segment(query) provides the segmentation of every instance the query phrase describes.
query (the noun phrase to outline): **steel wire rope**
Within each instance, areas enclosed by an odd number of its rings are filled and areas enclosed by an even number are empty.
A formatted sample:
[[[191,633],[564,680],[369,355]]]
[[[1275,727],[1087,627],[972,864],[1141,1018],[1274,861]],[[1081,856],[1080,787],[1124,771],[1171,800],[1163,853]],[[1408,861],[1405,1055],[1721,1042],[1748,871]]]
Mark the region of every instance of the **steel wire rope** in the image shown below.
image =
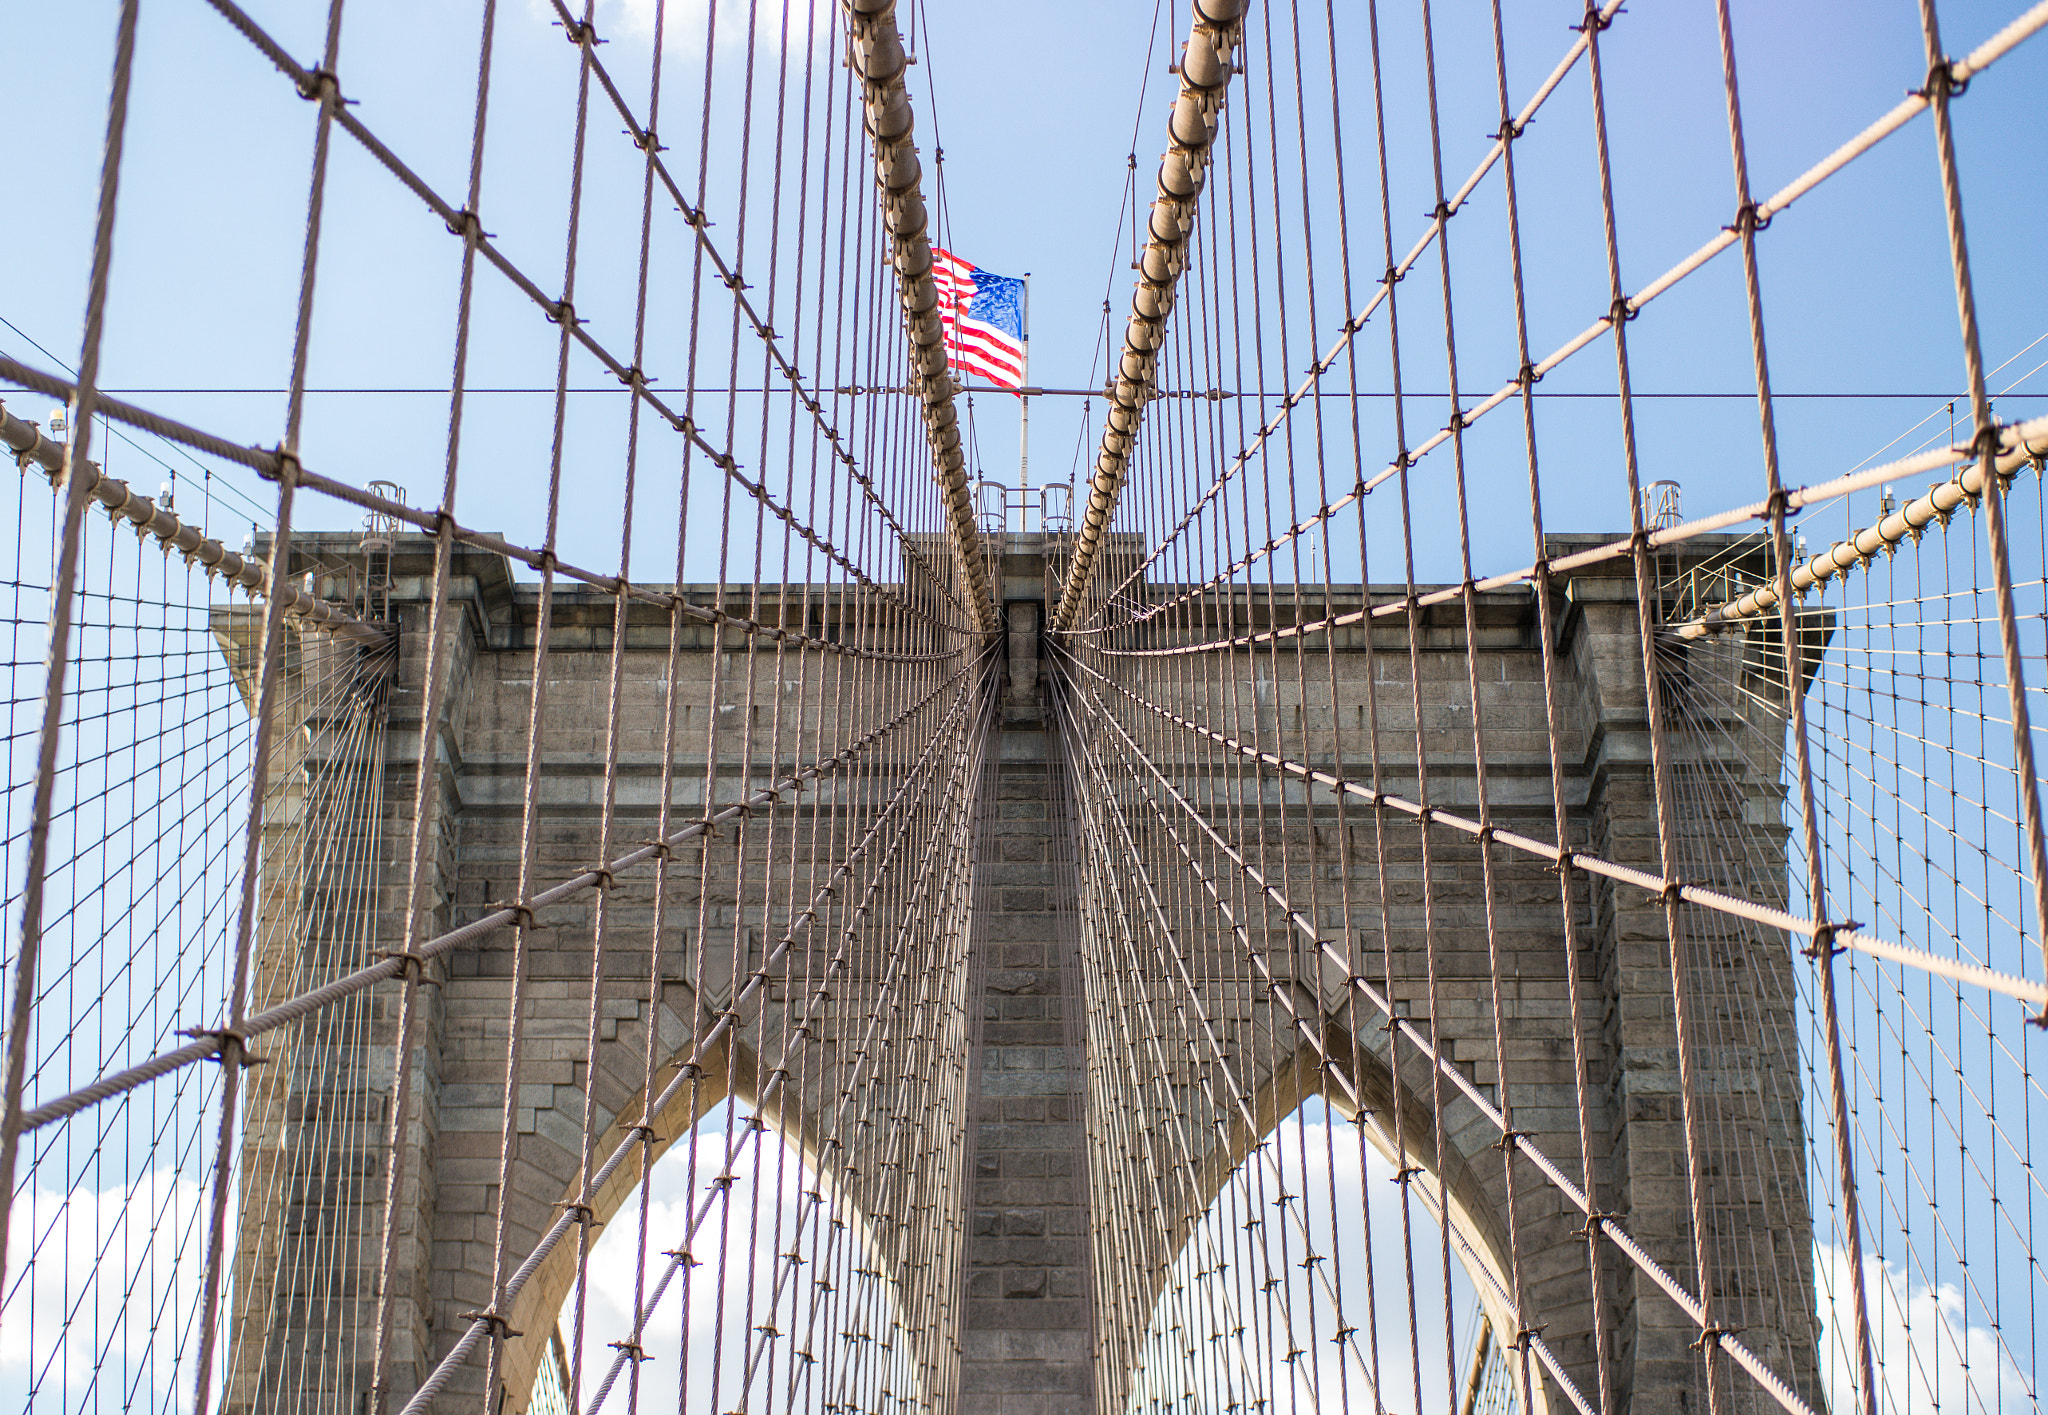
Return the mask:
[[[1438,807],[1429,807],[1383,791],[1371,792],[1356,782],[1340,780],[1310,765],[1259,752],[1246,743],[1182,719],[1081,663],[1082,669],[1141,707],[1250,760],[1258,760],[1277,771],[1386,805],[1413,819],[1427,818],[1476,837],[1478,821]],[[2048,997],[2048,989],[2029,980],[1975,965],[1963,967],[1922,950],[1865,933],[1844,923],[1833,926],[1836,943],[2029,1001]],[[1685,903],[1704,904],[1719,911],[1795,933],[1806,931],[1801,921],[1789,913],[1685,880],[1675,884],[1677,897]],[[1656,875],[1583,851],[1567,851],[1571,867],[1658,893],[1664,887]],[[1558,848],[1496,826],[1491,839],[1523,852],[1555,860]]]
[[[870,886],[859,904],[852,910],[853,917],[860,917],[887,883],[895,877],[891,874],[895,855],[912,831],[907,820],[875,867]],[[817,988],[808,993],[809,1003],[812,1007],[829,996],[832,971],[841,970],[846,949],[861,931],[850,926],[842,936],[842,940],[827,971],[820,977]],[[657,1282],[654,1293],[640,1313],[641,1322],[661,1300],[670,1279],[679,1272],[683,1272],[687,1291],[687,1268],[691,1261],[686,1253],[672,1255],[669,1268]],[[630,1352],[622,1350],[589,1406],[585,1408],[584,1415],[595,1415],[618,1372],[628,1358]],[[720,1165],[721,1177],[730,1173],[733,1159],[745,1142],[739,1135],[728,1132],[725,1138],[726,1154]],[[791,1037],[807,1040],[812,1035],[804,1026],[785,1033],[785,1054],[782,1060],[785,1064],[801,1043],[786,1040]],[[757,1100],[757,1109],[765,1109],[772,1096],[773,1086],[781,1084],[780,1078],[788,1074],[786,1065],[779,1065],[777,1069],[768,1073],[771,1081],[771,1093]],[[684,1241],[688,1241],[709,1211],[709,1199],[692,1216]],[[936,766],[937,746],[945,737],[936,738],[919,765],[919,771],[924,770],[927,763]],[[964,695],[949,714],[949,731],[955,726],[966,701]],[[932,873],[929,866],[931,856],[928,848],[926,859],[921,863],[919,873],[921,879],[928,879]],[[832,885],[828,884],[812,901],[813,909],[822,901]],[[850,1089],[843,1088],[842,1111],[853,1093]],[[834,873],[834,880],[846,870],[843,863]],[[901,910],[875,910],[876,913],[899,914]],[[729,1189],[714,1182],[713,1188],[719,1188],[721,1193],[729,1193]],[[902,792],[909,788],[907,783],[897,794],[897,800],[904,799]],[[876,828],[888,817],[886,813],[874,823]],[[871,1032],[879,1017],[869,1018]],[[956,758],[956,762],[965,762],[967,757]],[[934,835],[935,842],[943,837]],[[760,1133],[750,1128],[749,1133]]]
[[[1924,95],[1915,94],[1757,207],[1757,221],[1766,222],[1929,106]],[[1369,477],[1362,477],[1352,489],[1264,546],[1248,547],[1246,557],[1228,567],[1212,585],[1260,560],[1403,471],[1398,461]],[[1964,81],[1988,67],[2048,24],[2048,3],[2035,5],[1954,66],[1958,80]],[[1736,243],[1738,236],[1729,228],[1626,300],[1625,318],[1633,318],[1654,299]],[[1531,377],[1539,379],[1614,328],[1612,313],[1599,319],[1531,367]],[[1523,375],[1519,373],[1477,404],[1459,412],[1461,430],[1519,394]],[[1410,466],[1451,439],[1453,428],[1447,425],[1407,452]],[[1434,226],[1399,269],[1401,275],[1419,258],[1438,228]],[[1459,206],[1485,173],[1482,169],[1460,190]],[[1618,9],[1611,0],[1599,16],[1610,23]],[[1070,633],[1101,632],[1101,628],[1077,624]],[[1397,391],[1393,396],[1398,408],[1404,395]],[[1560,82],[1568,68],[1552,76]],[[1497,156],[1497,152],[1486,160],[1487,168]]]
[[[1124,856],[1147,895],[1151,908],[1144,912],[1158,941],[1154,947],[1182,972],[1184,989],[1191,998],[1198,989],[1187,982],[1185,960],[1180,956],[1173,931],[1162,916],[1164,910],[1145,871],[1129,829],[1105,793],[1108,784],[1085,744],[1079,746],[1080,759],[1089,769],[1078,781],[1093,779],[1093,792],[1081,791],[1083,800],[1092,793],[1099,799],[1103,816],[1115,822],[1125,845]],[[1175,1226],[1189,1225],[1199,1230],[1202,1226],[1201,1194],[1204,1188],[1196,1149],[1184,1126],[1175,1128],[1182,1161],[1172,1170],[1189,1192]],[[1230,1094],[1247,1135],[1253,1137],[1254,1149],[1259,1142],[1256,1123],[1245,1109],[1249,1096],[1230,1075],[1222,1044],[1205,1017],[1202,1028]],[[1147,971],[1135,954],[1135,940],[1120,932],[1130,957],[1125,971],[1108,971],[1097,965],[1102,981],[1113,996],[1120,990],[1122,980],[1147,977]],[[1106,857],[1112,853],[1090,814],[1084,809],[1082,817],[1084,833],[1097,852]],[[1161,1032],[1147,1034],[1159,1076],[1169,1074],[1171,1069],[1158,1049]],[[1197,1086],[1209,1095],[1216,1111],[1227,1113],[1232,1107],[1215,1098],[1212,1083],[1198,1079]],[[1115,872],[1106,870],[1100,875],[1113,894],[1117,892]],[[1110,913],[1119,920],[1126,919],[1132,911],[1120,903]],[[1291,1310],[1283,1304],[1284,1319],[1291,1324]],[[1192,1054],[1197,1045],[1191,1037],[1187,1043]],[[1183,1004],[1175,1002],[1175,1012],[1184,1010]],[[1149,1025],[1156,1028],[1159,1024],[1155,1016]],[[1225,1123],[1219,1118],[1217,1125],[1222,1129]],[[1139,1009],[1150,1014],[1149,1006]]]
[[[20,1136],[24,1127],[23,1101],[36,972],[40,954],[45,867],[72,627],[71,619],[86,502],[86,478],[69,474],[53,574],[46,656],[47,668],[32,798],[6,1036],[4,1077],[0,1077],[0,1280],[4,1277]],[[114,61],[76,396],[71,400],[70,417],[76,429],[64,453],[67,474],[82,470],[90,442],[112,251],[113,231],[134,55],[138,5],[126,0],[117,20]]]
[[[1950,1068],[1960,1076],[1965,1075],[1959,1059],[1951,1054],[1942,1045],[1932,1029],[1929,1019],[1922,1017],[1916,1019],[1920,1024],[1920,1029],[1928,1038],[1935,1055],[1947,1062]],[[1909,1176],[1915,1171],[1909,1151],[1904,1158]],[[2010,1137],[2004,1136],[2002,1128],[1993,1123],[1993,1134],[2005,1139],[2010,1145]],[[1989,1102],[1980,1100],[1978,1103],[1987,1115],[1991,1113]],[[1959,1129],[1955,1134],[1956,1139],[1965,1142],[1965,1153],[1968,1154],[1966,1138]],[[1970,1096],[1969,1083],[1965,1079],[1962,1083],[1965,1098]],[[1866,781],[1876,790],[1877,784],[1875,777],[1867,777]],[[1896,885],[1904,894],[1905,886],[1903,879],[1897,879]],[[1980,1171],[1980,1176],[1986,1179],[1987,1186],[1995,1190],[1995,1186],[1990,1184],[1990,1176],[1982,1176]],[[1994,1035],[1988,1025],[1988,1019],[1984,1021],[1987,1035]],[[1881,863],[1873,860],[1873,867],[1881,871],[1883,867]],[[1922,1087],[1931,1086],[1931,1079],[1923,1078]],[[2015,1156],[2023,1161],[2024,1157],[2023,1152],[2015,1150]],[[1902,989],[1899,994],[1901,1002],[1906,1003]],[[1868,817],[1875,824],[1877,819],[1873,814]],[[1831,843],[1829,853],[1834,853],[1835,847]],[[1878,1152],[1873,1144],[1872,1149],[1873,1153]],[[1961,882],[1957,879],[1956,884],[1961,888]],[[1932,918],[1931,907],[1927,912]],[[1844,861],[1845,869],[1849,862]],[[1905,922],[1900,918],[1901,925]]]
[[[1272,419],[1261,423],[1256,433],[1206,491],[1191,504],[1190,508],[1144,562],[1118,588],[1117,594],[1129,588],[1158,555],[1181,534],[1206,505],[1220,495],[1225,485],[1247,466],[1268,439],[1283,428],[1297,405],[1318,393],[1320,380],[1335,364],[1383,300],[1391,299],[1391,286],[1412,268],[1448,224],[1448,216],[1432,214],[1430,226],[1400,261],[1391,280],[1380,281],[1380,290],[1357,315],[1346,321],[1331,349],[1312,364],[1303,383],[1278,395],[1282,406]],[[1583,34],[1571,46],[1525,107],[1516,126],[1525,126],[1586,51]],[[1449,204],[1449,215],[1456,215],[1506,149],[1498,139]],[[1621,13],[1621,6],[1613,0],[1601,12],[1610,18]],[[1359,396],[1355,389],[1338,395],[1353,401]],[[1342,508],[1325,504],[1328,514]],[[1398,391],[1388,395],[1396,399],[1405,396]]]
[[[763,974],[755,974],[718,1016],[718,1023],[693,1044],[690,1059],[680,1064],[657,1103],[649,1106],[650,1111],[662,1111],[687,1081],[700,1080],[704,1060],[737,1029],[738,1006],[763,985]],[[477,1317],[445,1355],[409,1402],[408,1411],[424,1410],[444,1386],[454,1370],[465,1362],[492,1323]],[[566,1212],[557,1218],[517,1269],[506,1279],[501,1300],[508,1305],[576,1220]],[[593,1176],[593,1185],[603,1185],[623,1161],[630,1149],[630,1139],[615,1148]],[[708,1198],[696,1211],[683,1238],[686,1243],[710,1211]],[[773,1074],[756,1104],[764,1107],[780,1084],[778,1076]],[[724,1173],[737,1152],[737,1135],[728,1133]],[[687,1267],[692,1261],[687,1249],[679,1249],[670,1269]],[[787,937],[769,957],[778,961],[794,938]],[[658,1301],[663,1285],[657,1285],[654,1301]],[[958,715],[958,703],[951,713]]]
[[[1232,861],[1237,872],[1257,885],[1262,901],[1281,910],[1289,925],[1302,931],[1304,935],[1313,939],[1316,932],[1311,921],[1307,920],[1286,901],[1286,897],[1237,851],[1222,842],[1215,829],[1172,785],[1155,763],[1151,762],[1128,737],[1121,724],[1104,710],[1103,719],[1125,743],[1125,748],[1174,802],[1218,847],[1223,855]],[[1192,868],[1196,870],[1206,890],[1231,923],[1231,927],[1243,937],[1248,937],[1248,932],[1205,872],[1199,872],[1199,867],[1194,865],[1193,855],[1169,826],[1166,832]],[[1469,1099],[1473,1101],[1496,1127],[1500,1122],[1499,1115],[1479,1093],[1473,1083],[1450,1068],[1439,1056],[1436,1068],[1438,1072],[1459,1085]],[[1540,1337],[1531,1337],[1546,1365],[1567,1392],[1575,1392],[1575,1388],[1547,1347],[1541,1344]],[[1277,1002],[1285,1003],[1285,994],[1268,972],[1265,979]],[[1164,821],[1164,809],[1146,793],[1140,792],[1139,796]],[[1788,1398],[1793,1402],[1786,1407],[1796,1413],[1807,1408],[1788,1392],[1780,1396],[1781,1401]],[[1680,1290],[1664,1275],[1663,1284],[1676,1295]],[[1590,1411],[1582,1399],[1574,1394],[1574,1402],[1581,1411]],[[1482,1262],[1479,1271],[1491,1281],[1496,1281]],[[1423,1044],[1420,1035],[1407,1026],[1402,1030],[1410,1031],[1419,1044]],[[1468,1246],[1467,1250],[1477,1259],[1477,1251]],[[1425,1189],[1423,1201],[1428,1208],[1427,1190]],[[1638,1262],[1648,1262],[1646,1255]],[[1414,1368],[1419,1372],[1419,1359]],[[1321,1051],[1320,1044],[1311,1042]],[[1651,1268],[1657,1272],[1662,1273],[1651,1264]]]
[[[692,230],[695,243],[709,259],[720,280],[730,290],[741,315],[764,344],[765,354],[798,402],[803,404],[850,478],[895,532],[902,554],[924,563],[912,544],[910,533],[895,522],[893,515],[852,453],[841,448],[838,426],[828,421],[818,395],[806,390],[794,350],[784,354],[771,323],[758,315],[745,295],[747,286],[710,238],[703,190],[693,207],[658,155],[661,151],[653,110],[643,126],[601,60],[592,52],[587,62],[626,126],[626,135],[645,153],[652,178],[660,181]],[[591,19],[575,20],[563,0],[549,0],[572,39],[591,23]],[[718,390],[695,388],[696,392],[783,392],[783,387],[766,380],[756,388]],[[627,372],[644,381],[636,340],[636,354]],[[627,391],[639,393],[629,377]],[[591,30],[591,44],[602,43]],[[955,596],[953,608],[962,608]]]
[[[465,250],[466,263],[481,255],[570,337],[748,492],[763,508],[809,539],[817,533],[791,519],[793,513],[769,499],[765,485],[746,478],[731,455],[710,445],[687,413],[678,414],[629,366],[621,363],[577,321],[572,308],[547,298],[478,227],[474,200],[460,210],[451,206],[343,106],[333,119],[475,250]],[[106,413],[158,434],[249,467],[274,480],[283,464],[278,454],[244,447],[108,398],[102,401]],[[296,63],[282,46],[230,0],[207,0],[221,15],[303,91],[319,91],[320,76]],[[300,467],[299,484],[437,533],[439,518]],[[493,536],[458,528],[461,541],[512,555],[539,569],[553,552],[514,547]],[[61,383],[0,358],[0,376],[47,392]],[[578,572],[556,560],[555,571],[602,585],[603,581],[587,572]],[[817,542],[824,552],[839,557],[837,548]],[[860,568],[848,562],[847,572],[865,577]]]
[[[1664,1290],[1697,1326],[1702,1322],[1698,1301],[1609,1215],[1590,1210],[1586,1197],[1530,1139],[1517,1135],[1513,1143],[1572,1205],[1587,1213],[1589,1223],[1614,1242],[1636,1267]],[[1417,1028],[1401,1019],[1391,1000],[1363,977],[1352,977],[1351,985],[1394,1021],[1430,1061],[1432,1072],[1458,1089],[1494,1129],[1504,1129],[1500,1114],[1471,1080],[1458,1071]],[[1238,852],[1223,844],[1214,827],[1161,774],[1155,764],[1145,767],[1173,802],[1215,843],[1236,870],[1258,886],[1260,894],[1282,910],[1290,925],[1318,942],[1317,930]],[[1772,1373],[1731,1333],[1719,1338],[1734,1359],[1749,1372],[1780,1405],[1797,1415],[1808,1410],[1806,1403]],[[1102,719],[1124,736],[1114,716]],[[1139,756],[1141,766],[1150,760]]]

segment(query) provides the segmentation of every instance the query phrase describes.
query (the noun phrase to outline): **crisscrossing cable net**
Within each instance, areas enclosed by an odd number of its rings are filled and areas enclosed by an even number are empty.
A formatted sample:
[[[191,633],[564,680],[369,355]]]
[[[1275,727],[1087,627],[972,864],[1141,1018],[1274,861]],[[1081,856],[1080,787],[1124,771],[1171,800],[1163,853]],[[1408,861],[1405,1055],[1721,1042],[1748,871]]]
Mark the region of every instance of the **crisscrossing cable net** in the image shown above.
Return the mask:
[[[947,367],[932,252],[994,243],[1005,212],[942,148],[1014,39],[987,15],[893,0],[550,0],[412,17],[364,0],[315,7],[123,0],[62,33],[112,77],[103,110],[50,104],[38,120],[78,171],[82,339],[54,352],[8,318],[0,438],[18,464],[9,573],[4,1087],[0,1111],[0,1404],[62,1411],[1363,1412],[1420,1415],[2003,1411],[2039,1403],[2048,1198],[2034,1162],[2048,870],[2033,719],[2048,681],[2048,323],[2033,246],[2038,144],[2047,7],[1899,4],[1868,64],[1899,82],[1856,110],[1789,101],[1785,18],[1736,5],[1161,3],[1150,16],[1131,147],[1101,123],[1116,201],[1042,203],[1114,254],[1093,353],[1019,396],[1077,433],[1071,479],[991,474],[1000,400]],[[266,199],[196,235],[176,203],[242,176]],[[1046,110],[1099,98],[1018,62]],[[167,249],[208,273],[193,298]]]

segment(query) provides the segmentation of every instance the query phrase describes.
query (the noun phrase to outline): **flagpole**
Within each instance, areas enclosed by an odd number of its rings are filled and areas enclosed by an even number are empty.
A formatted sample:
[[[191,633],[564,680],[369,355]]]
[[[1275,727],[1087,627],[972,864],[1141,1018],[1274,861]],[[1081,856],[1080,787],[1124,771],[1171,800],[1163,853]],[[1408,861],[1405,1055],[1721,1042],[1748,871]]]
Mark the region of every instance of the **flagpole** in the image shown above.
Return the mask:
[[[1028,452],[1029,398],[1020,392],[1020,490],[1029,490]],[[1021,340],[1024,351],[1024,367],[1023,380],[1024,386],[1029,387],[1028,367],[1029,331],[1029,286],[1030,272],[1025,272],[1023,279],[1023,305],[1021,325]]]

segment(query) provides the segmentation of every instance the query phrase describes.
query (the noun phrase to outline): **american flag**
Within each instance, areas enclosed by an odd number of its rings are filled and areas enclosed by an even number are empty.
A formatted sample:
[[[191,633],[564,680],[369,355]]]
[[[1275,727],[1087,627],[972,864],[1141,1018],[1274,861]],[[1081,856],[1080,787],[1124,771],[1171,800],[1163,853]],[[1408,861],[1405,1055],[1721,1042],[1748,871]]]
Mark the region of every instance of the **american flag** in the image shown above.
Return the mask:
[[[959,372],[981,374],[998,386],[1012,391],[1023,387],[1026,360],[1023,333],[1023,280],[991,274],[942,249],[933,248],[933,268],[949,368]]]

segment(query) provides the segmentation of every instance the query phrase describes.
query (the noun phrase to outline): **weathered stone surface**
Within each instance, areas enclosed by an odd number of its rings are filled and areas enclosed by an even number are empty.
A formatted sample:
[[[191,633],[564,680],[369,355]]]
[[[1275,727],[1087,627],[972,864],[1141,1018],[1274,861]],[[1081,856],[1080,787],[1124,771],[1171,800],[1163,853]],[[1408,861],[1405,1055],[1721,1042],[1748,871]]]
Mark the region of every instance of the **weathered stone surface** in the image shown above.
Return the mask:
[[[1488,1097],[1512,1104],[1516,1124],[1571,1176],[1589,1167],[1596,1201],[1688,1286],[1695,1284],[1689,1173],[1701,1173],[1717,1312],[1818,1407],[1810,1244],[1788,950],[1688,909],[1679,920],[1696,1013],[1694,1097],[1707,1154],[1689,1158],[1678,1074],[1670,927],[1661,898],[1580,875],[1563,898],[1549,862],[1496,848],[1490,901],[1478,845],[1447,829],[1432,832],[1426,900],[1421,840],[1412,823],[1277,777],[1228,798],[1218,779],[1190,770],[1182,787],[1273,866],[1271,875]],[[1068,923],[1075,879],[1045,677],[1034,658],[1004,684],[982,812],[967,1073],[975,1114],[963,1211],[898,1215],[965,1233],[960,1410],[1006,1415],[1066,1415],[1095,1408],[1082,1040],[1089,1015]],[[709,844],[665,903],[658,1004],[647,1005],[656,899],[644,878],[621,876],[607,898],[597,1067],[587,1065],[594,898],[549,910],[533,931],[515,1122],[521,1134],[507,1216],[517,1242],[530,1242],[575,1187],[586,1110],[600,1135],[634,1114],[649,1031],[673,1059],[764,955],[785,902],[744,889],[729,837]],[[512,957],[504,934],[431,964],[417,998],[406,1181],[399,1195],[394,1394],[406,1393],[490,1297]],[[320,1212],[334,1175],[383,1173],[396,994],[383,991],[283,1041],[253,1084],[277,1087],[274,1115],[252,1100],[244,1170],[275,1179],[287,1134],[344,1096],[358,1118],[291,1174],[243,1199],[235,1322],[269,1324],[282,1344],[369,1322],[382,1189],[343,1215]],[[469,922],[516,893],[537,599],[495,555],[459,552],[425,884],[426,936]],[[1609,1246],[1601,1250],[1605,1307],[1592,1310],[1580,1222],[1525,1162],[1511,1225],[1496,1132],[1462,1099],[1443,1117],[1456,1171],[1498,1257],[1519,1253],[1528,1300],[1581,1391],[1596,1391],[1599,1360],[1628,1415],[1691,1415],[1705,1406],[1693,1325]],[[666,681],[667,618],[637,605],[627,621],[615,840],[645,840],[659,802],[661,720],[673,695],[685,741],[717,743],[715,772],[675,779],[674,808],[690,814],[762,784],[767,765],[742,759],[743,727],[780,724],[785,750],[810,756],[845,730],[816,679],[735,676],[743,640],[687,626],[683,672]],[[1556,606],[1559,733],[1570,844],[1656,872],[1658,826],[1633,584],[1625,563],[1576,574]],[[1405,624],[1339,630],[1335,688],[1269,678],[1211,709],[1219,728],[1284,737],[1345,779],[1362,779],[1376,730],[1386,791],[1419,793]],[[542,739],[536,878],[558,880],[596,864],[613,602],[598,591],[558,585]],[[1786,890],[1774,721],[1767,710],[1673,763],[1685,873],[1767,900]],[[1507,591],[1484,595],[1479,619],[1487,800],[1499,825],[1543,839],[1551,832],[1550,738],[1533,602]],[[399,556],[400,668],[388,691],[372,944],[402,940],[430,588],[423,540]],[[1462,608],[1422,615],[1423,740],[1431,801],[1466,811],[1478,803]],[[1333,1019],[1348,985],[1288,934],[1260,935],[1275,976]],[[356,1240],[340,1272],[293,1280],[279,1237],[316,1216]],[[1286,1034],[1269,997],[1216,987],[1208,998],[1221,1024],[1243,1036]],[[1024,655],[1037,549],[1019,543],[1008,558],[1011,654]],[[776,1018],[826,954],[798,947],[768,990]],[[1190,954],[1217,978],[1235,943],[1213,918],[1187,935]],[[264,1007],[304,982],[274,956],[259,965],[251,1002]],[[1375,1016],[1359,1018],[1360,1072],[1391,1075]],[[562,1288],[542,1285],[515,1325],[545,1335]],[[860,953],[842,983],[851,996],[873,988],[887,960]],[[450,1388],[450,1408],[480,1406],[482,1371],[465,1367]],[[291,892],[278,874],[263,936],[286,936]],[[748,1093],[758,1036],[714,1078]],[[367,1372],[346,1389],[307,1392],[309,1408],[351,1409]],[[1583,980],[1577,1016],[1566,992],[1566,911]],[[782,1117],[800,1126],[826,1102],[817,1077]],[[1427,1095],[1430,1074],[1407,1049],[1398,1070],[1409,1095]],[[806,809],[843,802],[858,786],[831,782],[806,796]],[[1501,1036],[1495,1037],[1490,916],[1501,967]],[[1269,1054],[1245,1081],[1256,1092],[1282,1068]],[[1366,720],[1367,667],[1378,679],[1378,722]],[[1434,942],[1438,996],[1431,1016],[1425,966]],[[334,973],[362,959],[295,960]],[[1763,1409],[1740,1380],[1734,1410]],[[1575,1074],[1572,1028],[1583,1039],[1585,1075]],[[1593,1153],[1580,1153],[1581,1098]]]

